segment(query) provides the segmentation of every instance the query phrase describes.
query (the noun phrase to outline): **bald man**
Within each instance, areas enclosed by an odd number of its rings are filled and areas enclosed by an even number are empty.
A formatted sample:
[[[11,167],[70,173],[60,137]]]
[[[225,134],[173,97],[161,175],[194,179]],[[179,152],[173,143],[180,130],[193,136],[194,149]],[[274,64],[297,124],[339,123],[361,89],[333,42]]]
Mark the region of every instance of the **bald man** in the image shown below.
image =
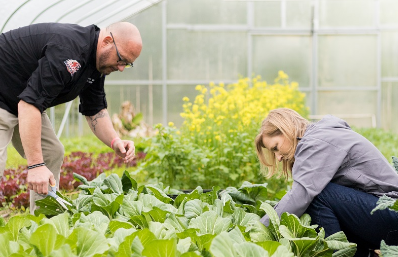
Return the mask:
[[[142,41],[138,29],[130,23],[120,22],[111,25],[105,29],[101,29],[94,25],[84,27],[72,24],[48,23],[31,25],[7,32],[0,35],[0,177],[3,174],[7,157],[7,145],[11,142],[20,155],[27,159],[28,167],[28,184],[30,191],[30,210],[32,214],[36,208],[35,200],[42,198],[48,193],[49,185],[59,184],[60,171],[64,155],[64,148],[56,136],[46,113],[47,108],[70,101],[79,96],[80,100],[79,111],[84,115],[93,133],[103,142],[114,150],[127,163],[133,160],[135,153],[134,142],[120,139],[113,127],[108,113],[104,87],[105,76],[117,70],[122,71],[126,68],[132,67],[133,63],[140,54],[142,47]]]

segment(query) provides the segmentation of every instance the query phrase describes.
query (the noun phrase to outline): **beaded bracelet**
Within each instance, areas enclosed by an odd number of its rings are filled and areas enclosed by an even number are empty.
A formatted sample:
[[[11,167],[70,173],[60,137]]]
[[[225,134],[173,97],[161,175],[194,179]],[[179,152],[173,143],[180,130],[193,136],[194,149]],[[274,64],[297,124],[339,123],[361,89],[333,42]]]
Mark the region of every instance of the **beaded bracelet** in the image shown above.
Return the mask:
[[[41,163],[40,163],[28,166],[28,169],[32,169],[37,167],[44,166],[47,164],[43,162]]]

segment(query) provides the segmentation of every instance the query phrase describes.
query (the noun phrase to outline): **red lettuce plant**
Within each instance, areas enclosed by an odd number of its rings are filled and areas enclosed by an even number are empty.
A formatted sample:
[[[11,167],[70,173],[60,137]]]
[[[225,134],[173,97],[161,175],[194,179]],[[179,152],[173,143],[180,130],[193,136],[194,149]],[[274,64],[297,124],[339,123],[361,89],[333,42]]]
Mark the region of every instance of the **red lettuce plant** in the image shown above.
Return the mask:
[[[65,156],[63,164],[61,168],[60,181],[60,190],[71,191],[76,189],[81,183],[74,180],[73,173],[76,173],[85,177],[89,182],[103,172],[124,166],[129,167],[137,166],[137,161],[144,158],[146,154],[142,152],[138,152],[135,159],[130,164],[124,164],[123,159],[116,155],[112,152],[108,153],[102,153],[95,157],[94,158],[92,153],[78,152],[73,152],[69,155]],[[16,169],[6,169],[2,178],[0,178],[0,207],[4,207],[8,205],[18,208],[29,206],[29,192],[27,189],[27,166],[20,166]]]

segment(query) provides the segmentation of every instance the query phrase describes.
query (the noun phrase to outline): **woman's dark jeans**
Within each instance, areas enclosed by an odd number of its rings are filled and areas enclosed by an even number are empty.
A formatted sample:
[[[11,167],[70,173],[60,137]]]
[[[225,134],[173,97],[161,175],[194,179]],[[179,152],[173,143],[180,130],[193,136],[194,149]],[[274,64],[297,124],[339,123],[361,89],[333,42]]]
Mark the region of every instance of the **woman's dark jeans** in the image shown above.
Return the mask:
[[[325,189],[314,199],[306,211],[312,218],[312,223],[324,228],[327,236],[335,233],[339,231],[343,231],[350,242],[357,243],[357,252],[355,256],[368,256],[369,249],[379,249],[381,240],[385,240],[388,245],[398,245],[398,213],[388,209],[384,210],[378,210],[371,215],[371,211],[374,209],[379,198],[373,195],[354,189],[332,183],[329,183]]]

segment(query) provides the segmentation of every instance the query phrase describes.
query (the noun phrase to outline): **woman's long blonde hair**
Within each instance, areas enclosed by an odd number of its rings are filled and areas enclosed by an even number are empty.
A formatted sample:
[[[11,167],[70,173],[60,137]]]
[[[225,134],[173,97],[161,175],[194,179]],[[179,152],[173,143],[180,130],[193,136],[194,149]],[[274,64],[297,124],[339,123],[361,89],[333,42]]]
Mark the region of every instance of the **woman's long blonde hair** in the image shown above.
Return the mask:
[[[256,136],[255,141],[257,153],[260,163],[268,168],[264,175],[268,178],[275,174],[278,166],[278,162],[274,153],[266,149],[263,143],[263,136],[274,137],[282,134],[293,144],[286,157],[282,161],[282,165],[283,174],[287,179],[289,176],[289,171],[291,172],[294,162],[294,155],[299,139],[303,136],[306,129],[310,122],[304,118],[294,110],[286,108],[278,108],[280,109],[275,109],[269,112],[268,116],[263,120],[259,134]]]

